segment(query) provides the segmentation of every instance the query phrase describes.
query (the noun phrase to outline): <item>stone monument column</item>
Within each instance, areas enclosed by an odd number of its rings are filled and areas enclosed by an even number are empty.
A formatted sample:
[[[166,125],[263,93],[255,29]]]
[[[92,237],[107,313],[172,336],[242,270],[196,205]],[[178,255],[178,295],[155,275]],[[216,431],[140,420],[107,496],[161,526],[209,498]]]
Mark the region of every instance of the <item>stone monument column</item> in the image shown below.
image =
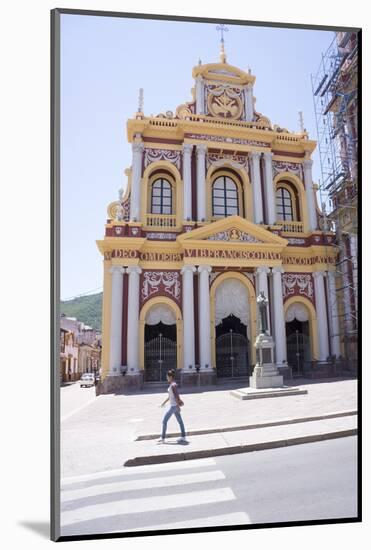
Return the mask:
[[[122,310],[123,288],[123,275],[126,269],[121,266],[113,265],[110,269],[110,273],[112,274],[111,309],[110,345],[109,364],[109,369],[108,376],[116,376],[121,375],[121,369],[122,329]]]
[[[127,346],[127,355],[128,369],[127,374],[138,374],[139,370],[139,310],[140,274],[142,270],[139,266],[130,266],[126,269],[129,275],[128,298],[128,315],[127,338],[128,345]]]
[[[184,361],[183,366],[184,370],[187,370],[195,365],[195,345],[194,322],[194,299],[193,278],[193,274],[196,270],[195,266],[189,265],[185,265],[181,271],[183,279],[183,316],[184,338],[183,346],[184,354]]]
[[[209,281],[209,274],[211,271],[211,267],[206,265],[202,265],[198,267],[199,277],[199,336],[200,358],[200,363],[201,369],[212,369],[211,360],[211,344],[210,321],[210,304]]]
[[[337,301],[337,295],[335,277],[335,271],[327,271],[328,295],[328,304],[329,308],[328,313],[329,317],[331,329],[331,353],[337,357],[339,357],[341,353],[340,350],[339,319],[339,315]]]
[[[279,374],[273,355],[274,343],[273,339],[267,332],[268,325],[267,320],[268,299],[261,290],[257,296],[258,322],[259,332],[254,345],[256,349],[257,357],[257,361],[252,376],[250,376],[250,388],[260,389],[267,388],[278,388],[283,386],[283,376]]]
[[[264,152],[263,154],[264,164],[265,186],[265,191],[267,210],[267,222],[270,226],[274,224],[276,220],[275,192],[273,180],[273,169],[272,164],[273,152]]]
[[[273,290],[274,334],[276,349],[276,363],[279,368],[287,364],[286,334],[282,287],[282,277],[283,267],[272,267],[273,279]]]
[[[318,227],[316,209],[315,204],[315,200],[313,188],[312,173],[312,168],[313,162],[311,159],[303,160],[304,180],[305,188],[307,200],[308,209],[309,227],[309,231],[315,231]]]
[[[130,207],[130,221],[140,221],[140,213],[141,191],[142,163],[142,156],[144,148],[144,144],[141,142],[134,142],[132,145],[132,150],[133,154],[132,161],[131,194]]]
[[[249,156],[251,161],[252,183],[253,198],[254,216],[254,220],[257,225],[264,222],[261,187],[260,166],[260,158],[261,154],[258,152],[250,152]]]
[[[198,144],[197,147],[197,220],[201,221],[206,219],[206,192],[205,169],[205,159],[207,150],[207,146],[204,144]]]
[[[319,351],[319,362],[326,362],[329,355],[328,330],[325,289],[324,273],[323,271],[313,272],[315,292],[316,309],[318,331]]]
[[[262,291],[267,298],[269,294],[268,291],[268,278],[267,276],[270,271],[269,267],[263,266],[257,268],[255,273],[256,279],[256,292],[259,293]],[[267,322],[268,326],[267,329],[269,334],[271,334],[271,326],[270,319],[269,308],[267,308]]]
[[[193,146],[186,142],[183,146],[183,202],[184,206],[183,219],[186,220],[192,220],[192,192],[191,169],[191,158]]]

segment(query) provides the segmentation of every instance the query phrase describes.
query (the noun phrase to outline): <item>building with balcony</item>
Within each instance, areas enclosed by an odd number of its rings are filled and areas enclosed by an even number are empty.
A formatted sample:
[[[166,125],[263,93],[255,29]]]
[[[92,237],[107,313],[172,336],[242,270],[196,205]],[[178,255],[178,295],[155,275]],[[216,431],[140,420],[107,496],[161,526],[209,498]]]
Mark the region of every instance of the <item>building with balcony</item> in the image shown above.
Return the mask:
[[[334,304],[327,300],[329,289],[334,283],[336,252],[333,233],[319,228],[321,213],[316,202],[316,187],[312,180],[312,154],[317,144],[305,132],[293,133],[277,125],[256,110],[254,92],[255,76],[227,63],[223,41],[220,62],[194,66],[192,75],[194,80],[191,101],[157,116],[145,116],[141,99],[136,115],[127,121],[127,138],[132,148],[132,165],[126,172],[128,181],[125,193],[119,192],[119,199],[109,204],[104,238],[96,242],[104,259],[102,381],[102,392],[117,391],[120,387],[164,380],[168,368],[175,368],[181,384],[210,384],[221,378],[247,378],[256,361],[254,344],[257,333],[257,295],[262,290],[269,299],[268,328],[275,341],[275,362],[286,378],[314,365],[318,372],[327,365],[329,356],[340,356],[339,339],[329,325],[339,319],[333,315]]]

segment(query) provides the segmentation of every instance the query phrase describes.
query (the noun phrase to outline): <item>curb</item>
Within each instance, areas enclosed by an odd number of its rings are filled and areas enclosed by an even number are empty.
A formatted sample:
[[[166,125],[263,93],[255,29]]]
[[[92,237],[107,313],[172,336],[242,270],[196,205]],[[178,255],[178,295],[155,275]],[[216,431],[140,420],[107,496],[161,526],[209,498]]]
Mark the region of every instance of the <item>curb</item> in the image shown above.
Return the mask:
[[[359,411],[353,410],[343,411],[315,416],[288,419],[240,426],[233,426],[229,427],[200,430],[187,431],[187,436],[192,436],[214,434],[216,433],[237,431],[255,429],[300,423],[305,422],[350,416],[357,415]],[[159,435],[158,433],[156,434],[150,434],[139,436],[134,441],[142,441],[158,439]],[[167,434],[167,438],[175,437],[179,437],[179,432],[176,432]]]
[[[320,441],[340,438],[357,435],[358,431],[356,427],[355,429],[341,430],[338,431],[292,438],[280,440],[226,447],[222,448],[186,452],[175,454],[137,457],[126,461],[123,465],[125,467],[132,467],[144,465],[157,464],[173,462],[196,459],[243,453],[264,450]]]

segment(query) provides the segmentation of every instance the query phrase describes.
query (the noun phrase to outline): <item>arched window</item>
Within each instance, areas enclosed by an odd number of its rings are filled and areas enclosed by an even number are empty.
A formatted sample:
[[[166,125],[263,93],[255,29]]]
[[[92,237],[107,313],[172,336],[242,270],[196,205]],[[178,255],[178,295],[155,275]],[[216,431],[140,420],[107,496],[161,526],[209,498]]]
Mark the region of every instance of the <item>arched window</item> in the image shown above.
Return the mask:
[[[212,216],[230,216],[239,214],[238,195],[238,191],[236,183],[230,178],[226,176],[219,176],[214,182],[212,188]]]
[[[156,214],[172,214],[172,187],[169,181],[163,178],[159,178],[154,181],[152,185],[151,192],[151,213]]]
[[[294,212],[293,198],[290,192],[287,188],[283,187],[278,187],[276,194],[276,203],[277,219],[287,221],[294,221],[295,217]]]

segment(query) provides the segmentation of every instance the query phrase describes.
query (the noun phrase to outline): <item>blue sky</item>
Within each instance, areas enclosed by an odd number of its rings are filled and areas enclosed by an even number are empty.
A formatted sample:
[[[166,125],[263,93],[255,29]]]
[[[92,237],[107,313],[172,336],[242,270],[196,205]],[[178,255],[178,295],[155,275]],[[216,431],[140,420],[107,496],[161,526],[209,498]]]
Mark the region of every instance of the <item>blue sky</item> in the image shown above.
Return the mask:
[[[66,299],[102,287],[103,273],[102,258],[94,241],[103,238],[107,204],[117,198],[119,188],[126,185],[124,170],[131,165],[131,149],[126,139],[126,121],[137,111],[139,87],[144,89],[144,113],[149,115],[175,109],[180,104],[191,100],[192,68],[201,59],[203,63],[219,62],[220,35],[216,30],[216,23],[197,23],[70,15],[62,15],[61,32],[61,298]],[[304,111],[304,123],[311,139],[317,139],[310,75],[317,71],[322,53],[326,51],[334,36],[332,32],[301,29],[284,29],[230,25],[224,37],[228,63],[245,70],[249,68],[256,77],[254,90],[257,111],[267,116],[272,122],[293,131],[299,131],[298,111]],[[315,182],[320,178],[319,159],[315,153],[313,172]]]

